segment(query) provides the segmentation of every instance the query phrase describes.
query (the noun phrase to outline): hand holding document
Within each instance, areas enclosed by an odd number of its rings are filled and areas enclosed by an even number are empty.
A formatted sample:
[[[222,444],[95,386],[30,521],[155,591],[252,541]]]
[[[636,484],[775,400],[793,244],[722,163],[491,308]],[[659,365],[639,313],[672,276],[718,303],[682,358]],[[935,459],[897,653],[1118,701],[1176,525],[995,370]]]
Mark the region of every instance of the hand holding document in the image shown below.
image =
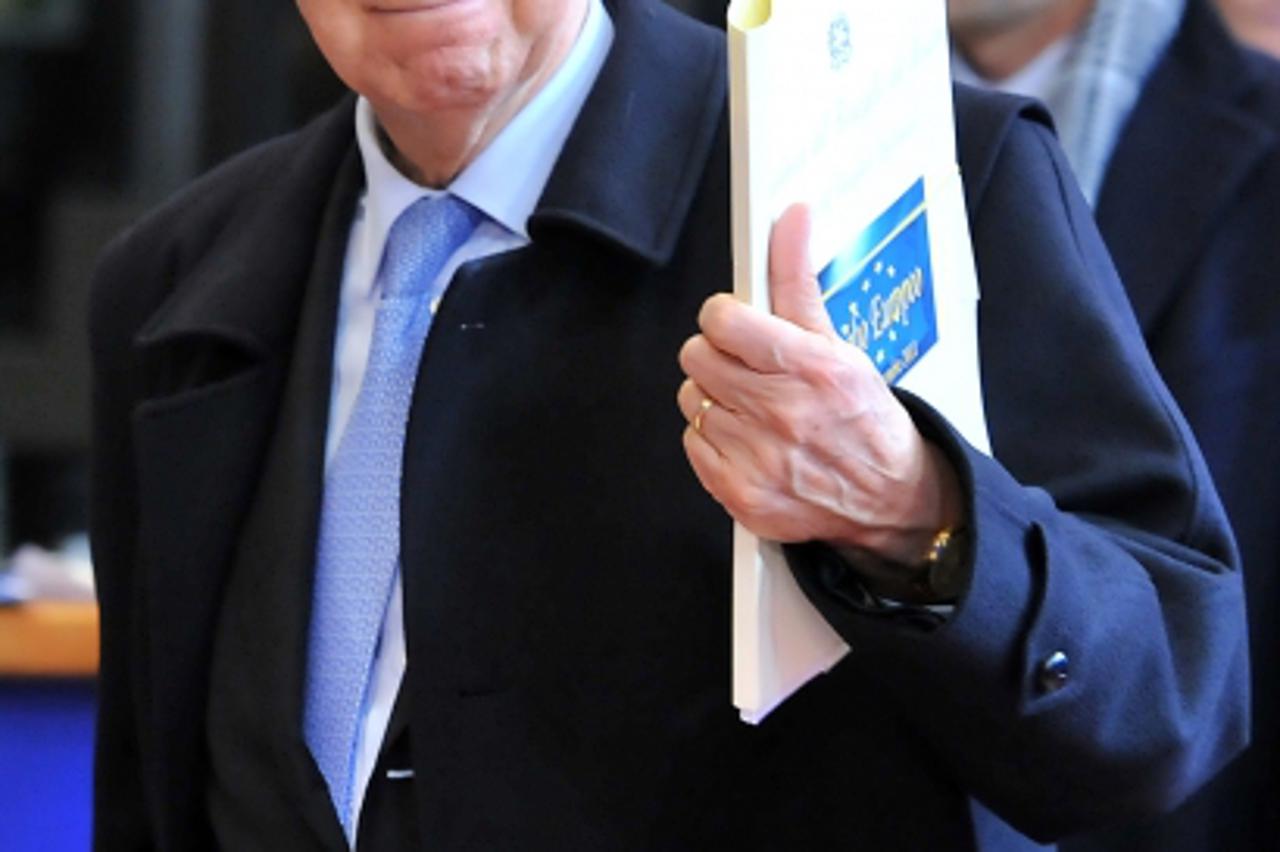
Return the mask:
[[[735,296],[769,310],[769,236],[776,219],[792,202],[805,201],[812,210],[811,250],[823,302],[838,336],[864,350],[887,384],[905,388],[931,402],[976,448],[987,449],[978,366],[976,316],[977,290],[956,160],[943,0],[901,0],[893,4],[853,0],[735,0],[729,10]],[[734,542],[734,701],[744,720],[756,723],[814,676],[832,667],[848,649],[799,590],[777,543],[759,537],[738,524]]]

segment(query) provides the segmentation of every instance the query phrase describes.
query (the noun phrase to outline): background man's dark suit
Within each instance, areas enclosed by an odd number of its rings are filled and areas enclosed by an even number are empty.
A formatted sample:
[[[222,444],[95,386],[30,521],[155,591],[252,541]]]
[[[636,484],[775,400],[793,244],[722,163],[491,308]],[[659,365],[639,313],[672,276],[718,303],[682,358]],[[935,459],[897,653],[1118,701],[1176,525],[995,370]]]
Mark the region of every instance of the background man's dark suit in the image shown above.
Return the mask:
[[[1131,298],[1155,362],[1196,433],[1237,534],[1243,561],[1253,670],[1254,740],[1246,754],[1175,816],[1147,829],[1080,844],[1079,849],[1244,850],[1271,848],[1280,836],[1280,747],[1276,720],[1280,705],[1280,331],[1280,63],[1236,45],[1208,3],[1191,0],[1178,35],[1148,81],[1120,137],[1101,190],[1096,211],[1099,226]]]
[[[1244,738],[1245,654],[1231,539],[1193,443],[1149,363],[1104,250],[1045,127],[1013,101],[960,94],[960,140],[981,280],[984,382],[993,446],[1004,467],[965,447],[924,405],[910,403],[922,429],[943,446],[965,482],[976,533],[974,582],[948,625],[929,633],[918,611],[859,611],[851,576],[816,546],[796,548],[799,577],[854,648],[849,658],[753,729],[729,708],[729,523],[695,482],[680,450],[676,354],[704,297],[730,281],[723,39],[647,2],[616,2],[614,50],[530,224],[531,247],[467,266],[444,299],[424,356],[406,448],[403,557],[409,663],[403,695],[416,777],[385,819],[417,823],[434,848],[1022,848],[1030,844],[985,809],[1040,837],[1168,804],[1234,752]],[[269,849],[340,841],[297,730],[310,554],[321,467],[316,419],[327,395],[329,354],[311,311],[332,317],[342,236],[353,198],[340,175],[354,166],[349,102],[300,133],[247,154],[197,184],[116,242],[101,264],[93,305],[96,423],[94,543],[103,613],[103,692],[97,793],[98,839],[103,848],[208,846],[212,824],[234,837],[255,804],[273,806],[260,842]],[[244,724],[250,696],[261,696],[258,741],[244,748],[219,726]],[[1057,651],[1070,660],[1060,679],[1042,666]]]

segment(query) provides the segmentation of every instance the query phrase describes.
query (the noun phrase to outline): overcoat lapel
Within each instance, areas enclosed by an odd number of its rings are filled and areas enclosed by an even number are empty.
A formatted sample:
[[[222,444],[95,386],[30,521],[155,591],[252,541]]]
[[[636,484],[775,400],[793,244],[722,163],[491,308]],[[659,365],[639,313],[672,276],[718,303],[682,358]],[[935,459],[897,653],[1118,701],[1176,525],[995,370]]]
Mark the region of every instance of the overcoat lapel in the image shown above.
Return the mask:
[[[204,728],[191,720],[204,718],[210,643],[226,573],[226,562],[239,520],[239,509],[248,499],[278,386],[278,370],[270,363],[257,363],[216,384],[142,407],[135,418],[139,495],[144,508],[139,532],[138,569],[146,578],[144,590],[148,639],[144,661],[146,702],[151,718],[140,720],[155,759],[155,820],[164,836],[177,840],[202,823],[191,788],[201,785],[207,763],[201,744]]]
[[[262,768],[261,783],[280,798],[261,805],[285,825],[309,824],[319,842],[338,849],[344,840],[326,789],[301,734],[302,703],[315,548],[323,485],[324,461],[339,290],[352,215],[364,181],[358,153],[352,147],[340,171],[316,241],[316,256],[303,299],[298,329],[268,454],[238,544],[222,616],[218,621],[211,701],[213,748],[226,756],[232,779],[249,767]]]
[[[173,292],[135,339],[151,391],[133,415],[142,524],[138,532],[138,557],[148,629],[143,684],[152,718],[144,721],[159,775],[153,804],[162,833],[179,847],[203,825],[200,790],[207,763],[203,745],[205,713],[212,639],[237,537],[262,467],[263,455],[274,427],[302,294],[315,252],[316,235],[337,167],[351,145],[350,102],[321,118],[287,173],[262,176],[261,191],[245,199],[238,214],[204,248],[189,268],[177,270]]]
[[[1147,91],[1128,121],[1110,163],[1097,208],[1097,220],[1144,329],[1150,331],[1187,270],[1202,258],[1195,253],[1208,243],[1204,237],[1240,191],[1252,171],[1278,142],[1273,131],[1249,112],[1245,103],[1256,87],[1255,72],[1232,43],[1216,13],[1198,0],[1192,0],[1170,51],[1153,73]],[[1195,128],[1194,134],[1169,139],[1170,128]],[[1168,174],[1179,174],[1179,181],[1167,180]]]

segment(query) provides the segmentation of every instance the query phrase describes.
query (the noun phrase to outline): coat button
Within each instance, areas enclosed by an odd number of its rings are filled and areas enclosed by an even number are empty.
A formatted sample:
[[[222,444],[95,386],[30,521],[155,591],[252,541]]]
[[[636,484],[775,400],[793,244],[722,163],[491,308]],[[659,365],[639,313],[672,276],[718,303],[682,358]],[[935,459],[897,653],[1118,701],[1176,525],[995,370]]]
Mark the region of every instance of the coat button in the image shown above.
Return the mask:
[[[1037,676],[1037,683],[1042,693],[1053,693],[1063,688],[1068,682],[1070,675],[1070,659],[1064,651],[1055,651],[1040,664]]]

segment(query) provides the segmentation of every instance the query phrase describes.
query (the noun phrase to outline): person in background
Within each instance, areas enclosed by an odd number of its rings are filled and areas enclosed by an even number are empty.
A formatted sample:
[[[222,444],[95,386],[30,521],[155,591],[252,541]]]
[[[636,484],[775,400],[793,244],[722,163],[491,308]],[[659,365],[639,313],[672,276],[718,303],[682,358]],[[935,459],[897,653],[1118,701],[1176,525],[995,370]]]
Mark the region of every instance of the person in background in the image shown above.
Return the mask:
[[[776,223],[770,250],[772,315],[732,299],[725,36],[651,0],[298,0],[314,39],[353,94],[301,130],[250,150],[198,180],[112,242],[95,273],[90,323],[94,365],[93,554],[103,625],[94,833],[98,849],[625,850],[1027,850],[1083,827],[1160,811],[1203,783],[1247,740],[1247,659],[1234,540],[1194,440],[1150,362],[1107,255],[1039,109],[999,94],[960,92],[958,142],[980,281],[983,391],[993,456],[976,451],[923,401],[891,391],[864,352],[836,338],[808,262],[808,214],[794,206]],[[752,728],[730,706],[731,517],[787,546],[795,578],[853,651]]]
[[[1239,39],[1253,47],[1280,58],[1280,3],[1275,0],[1217,0],[1218,5],[1230,27]]]
[[[1240,542],[1246,583],[1253,669],[1254,744],[1225,774],[1173,815],[1152,826],[1080,842],[1078,849],[1247,850],[1270,848],[1280,836],[1280,786],[1276,719],[1280,717],[1280,524],[1280,249],[1280,63],[1240,45],[1228,32],[1215,9],[1205,0],[948,0],[956,79],[1033,96],[1045,101],[1133,303],[1150,351],[1202,444]],[[1226,7],[1257,9],[1261,4],[1228,1]]]

